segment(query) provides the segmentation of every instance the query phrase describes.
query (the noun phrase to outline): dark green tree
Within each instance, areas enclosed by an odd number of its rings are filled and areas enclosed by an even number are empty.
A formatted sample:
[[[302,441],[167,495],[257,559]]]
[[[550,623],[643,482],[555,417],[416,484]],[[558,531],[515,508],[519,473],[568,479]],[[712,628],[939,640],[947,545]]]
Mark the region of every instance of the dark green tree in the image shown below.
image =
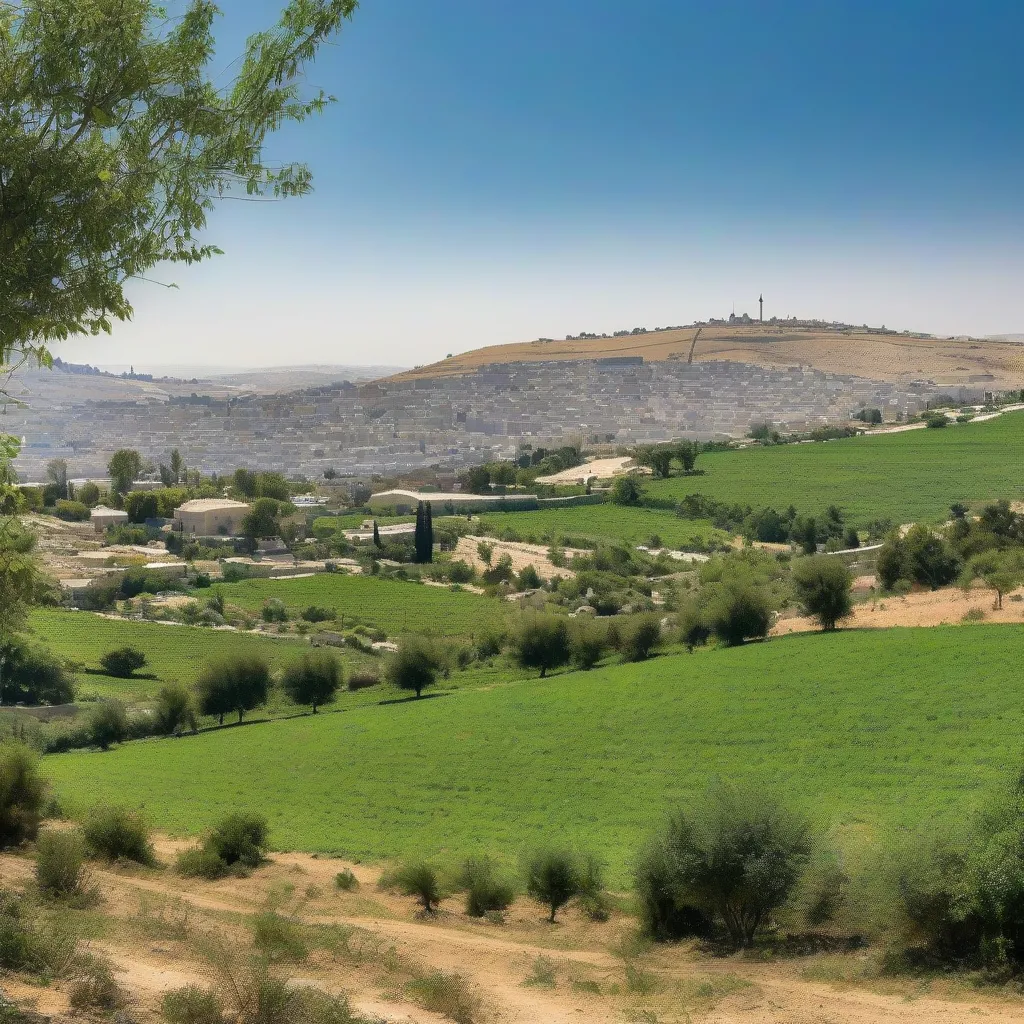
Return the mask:
[[[283,679],[283,689],[294,703],[311,707],[313,714],[317,713],[319,706],[333,702],[342,683],[342,673],[340,664],[334,656],[324,651],[305,655],[285,668]]]
[[[389,682],[401,689],[415,691],[416,697],[420,698],[423,689],[434,684],[444,665],[442,656],[436,646],[425,637],[412,636],[402,641],[397,652],[393,654],[387,665],[387,675]]]
[[[570,658],[572,650],[567,622],[564,617],[552,615],[534,614],[524,616],[513,639],[513,653],[518,664],[525,668],[539,669],[541,678],[545,677],[548,670],[566,664]]]
[[[373,544],[377,549],[381,549],[383,546],[380,535],[377,521],[374,518],[373,525]]]
[[[834,630],[838,621],[850,615],[852,605],[851,598],[852,574],[840,557],[827,555],[815,555],[797,560],[793,567],[791,578],[797,598],[801,602],[805,614],[816,618],[825,631]]]
[[[531,855],[526,863],[526,891],[531,897],[549,908],[549,922],[555,922],[556,912],[580,892],[581,888],[580,868],[575,857],[569,851],[555,850],[540,850]]]
[[[117,495],[126,495],[131,489],[132,485],[141,472],[142,462],[140,454],[132,449],[119,449],[112,457],[108,464],[108,473],[110,477],[112,490]]]
[[[216,716],[222,725],[225,713],[236,713],[240,723],[245,713],[265,704],[270,694],[271,678],[269,665],[259,656],[237,656],[213,663],[205,667],[200,674],[196,684],[196,693],[198,708],[203,715]]]

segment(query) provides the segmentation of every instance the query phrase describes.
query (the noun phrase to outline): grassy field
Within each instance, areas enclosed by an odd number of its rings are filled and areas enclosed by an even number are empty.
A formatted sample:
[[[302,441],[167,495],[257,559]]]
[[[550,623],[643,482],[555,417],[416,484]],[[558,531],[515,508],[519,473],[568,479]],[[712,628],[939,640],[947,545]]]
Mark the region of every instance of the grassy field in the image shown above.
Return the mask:
[[[499,601],[466,592],[452,592],[448,589],[396,580],[385,580],[368,576],[323,573],[308,577],[290,580],[259,579],[224,585],[220,588],[227,602],[256,612],[271,598],[279,598],[288,609],[296,612],[312,604],[336,609],[339,614],[338,626],[350,627],[357,623],[375,626],[394,636],[407,632],[431,632],[438,635],[469,638],[488,628],[500,625],[508,613],[506,605]]]
[[[268,814],[277,846],[377,858],[423,853],[452,855],[480,849],[514,856],[525,844],[579,842],[607,857],[617,883],[625,882],[635,848],[653,821],[716,776],[769,783],[818,816],[823,826],[854,833],[964,810],[1020,758],[1024,709],[1019,698],[1019,660],[1024,628],[986,625],[796,636],[736,649],[667,656],[651,662],[461,690],[434,698],[220,731],[182,740],[133,743],[107,753],[78,753],[49,757],[44,766],[62,799],[81,804],[100,799],[141,803],[158,826],[193,834],[228,812],[246,808]]]
[[[82,671],[76,673],[78,696],[91,695],[137,700],[154,693],[165,682],[178,681],[191,684],[204,664],[212,659],[239,654],[259,653],[276,667],[309,650],[309,644],[295,639],[275,639],[205,628],[110,619],[92,613],[37,609],[31,615],[31,627],[34,637],[64,659],[84,669],[98,669],[100,656],[115,648],[131,645],[145,651],[149,664],[141,671],[157,676],[155,680],[137,679],[123,680]],[[352,660],[353,655],[346,652],[345,657]]]
[[[514,529],[523,539],[545,543],[564,537],[611,541],[620,540],[633,544],[646,544],[654,534],[659,537],[663,545],[673,548],[690,547],[696,541],[729,540],[726,533],[716,530],[709,521],[680,519],[672,511],[627,507],[609,504],[561,508],[546,508],[532,511],[486,514],[480,519],[499,533],[506,528]]]
[[[834,441],[704,454],[697,463],[704,476],[651,482],[646,486],[650,497],[677,500],[690,493],[700,493],[719,500],[786,509],[792,502],[801,512],[818,513],[832,503],[842,507],[858,525],[885,516],[897,522],[946,520],[950,504],[956,501],[979,504],[1001,498],[1024,499],[1024,478],[1019,471],[1024,452],[1024,411],[980,423]]]

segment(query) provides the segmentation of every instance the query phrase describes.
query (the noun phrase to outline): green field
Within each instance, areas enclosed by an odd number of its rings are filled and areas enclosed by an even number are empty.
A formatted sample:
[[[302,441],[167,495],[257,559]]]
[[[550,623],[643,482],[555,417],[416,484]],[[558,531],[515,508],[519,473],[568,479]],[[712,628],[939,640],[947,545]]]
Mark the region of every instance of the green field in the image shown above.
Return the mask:
[[[716,777],[765,781],[817,815],[822,826],[856,832],[963,811],[1021,758],[1024,711],[1020,697],[1021,626],[978,626],[800,635],[740,648],[666,656],[652,662],[460,690],[440,697],[200,734],[193,738],[136,742],[107,753],[74,753],[47,758],[44,765],[62,799],[81,805],[97,799],[141,803],[156,825],[180,833],[195,833],[224,814],[246,808],[268,814],[276,846],[375,858],[488,850],[509,855],[540,841],[581,843],[607,857],[616,882],[624,883],[637,842],[665,810]]]
[[[653,535],[658,535],[663,545],[673,548],[689,548],[697,541],[704,543],[710,540],[728,541],[728,535],[715,529],[710,522],[701,520],[684,520],[667,510],[627,507],[609,503],[598,505],[558,508],[545,508],[532,511],[483,514],[480,519],[498,533],[507,528],[515,530],[522,539],[545,543],[567,536],[602,541],[624,541],[631,544],[646,544]]]
[[[276,667],[309,650],[309,643],[293,639],[272,639],[246,634],[205,628],[111,619],[91,613],[38,609],[32,613],[30,622],[33,635],[63,659],[80,668],[75,674],[79,696],[92,694],[129,699],[142,699],[155,692],[163,682],[179,681],[188,684],[194,682],[202,666],[208,661],[231,655],[259,653]],[[137,679],[125,680],[85,672],[80,669],[98,669],[100,657],[108,651],[131,644],[144,651],[149,663],[143,672],[157,676],[156,680]]]
[[[945,521],[953,501],[978,504],[1001,498],[1024,499],[1024,411],[980,423],[840,440],[703,454],[697,464],[704,476],[649,482],[646,486],[649,497],[676,501],[688,494],[698,493],[727,502],[786,509],[792,503],[801,512],[814,514],[834,503],[848,513],[854,523],[862,526],[873,519],[887,517],[898,523],[914,521]]]
[[[220,587],[227,602],[257,613],[266,601],[273,598],[280,599],[288,609],[295,612],[314,604],[335,609],[339,614],[338,626],[350,627],[357,623],[375,626],[394,637],[406,632],[431,632],[437,635],[468,638],[503,623],[508,613],[506,604],[468,592],[452,592],[446,588],[395,580],[338,573],[322,573],[309,577],[289,580],[255,579]]]

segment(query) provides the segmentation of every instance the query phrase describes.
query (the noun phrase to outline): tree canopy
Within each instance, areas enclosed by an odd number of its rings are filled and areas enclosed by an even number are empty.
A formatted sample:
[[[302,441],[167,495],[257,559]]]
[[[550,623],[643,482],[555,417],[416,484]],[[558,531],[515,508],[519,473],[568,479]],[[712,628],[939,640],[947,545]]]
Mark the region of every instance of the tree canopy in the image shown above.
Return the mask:
[[[214,244],[198,239],[215,200],[237,190],[247,196],[287,197],[310,191],[311,172],[302,164],[267,164],[262,153],[267,136],[289,121],[304,121],[332,99],[319,90],[306,97],[301,86],[304,69],[357,6],[357,0],[289,0],[276,27],[250,37],[233,81],[214,76],[214,21],[219,12],[212,0],[189,0],[181,17],[169,18],[154,0],[6,0],[0,7],[0,363],[14,356],[50,363],[47,344],[76,334],[109,331],[113,321],[129,318],[133,308],[122,287],[162,262],[194,263],[220,252]]]

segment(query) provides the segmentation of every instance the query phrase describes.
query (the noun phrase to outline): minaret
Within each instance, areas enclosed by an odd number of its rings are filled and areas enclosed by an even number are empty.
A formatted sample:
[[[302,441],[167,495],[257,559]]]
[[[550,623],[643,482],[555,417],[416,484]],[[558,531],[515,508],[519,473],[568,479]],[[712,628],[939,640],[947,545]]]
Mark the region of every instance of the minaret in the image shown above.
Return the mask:
[[[759,318],[761,323],[763,323],[763,292],[759,298],[759,303],[760,309]]]

